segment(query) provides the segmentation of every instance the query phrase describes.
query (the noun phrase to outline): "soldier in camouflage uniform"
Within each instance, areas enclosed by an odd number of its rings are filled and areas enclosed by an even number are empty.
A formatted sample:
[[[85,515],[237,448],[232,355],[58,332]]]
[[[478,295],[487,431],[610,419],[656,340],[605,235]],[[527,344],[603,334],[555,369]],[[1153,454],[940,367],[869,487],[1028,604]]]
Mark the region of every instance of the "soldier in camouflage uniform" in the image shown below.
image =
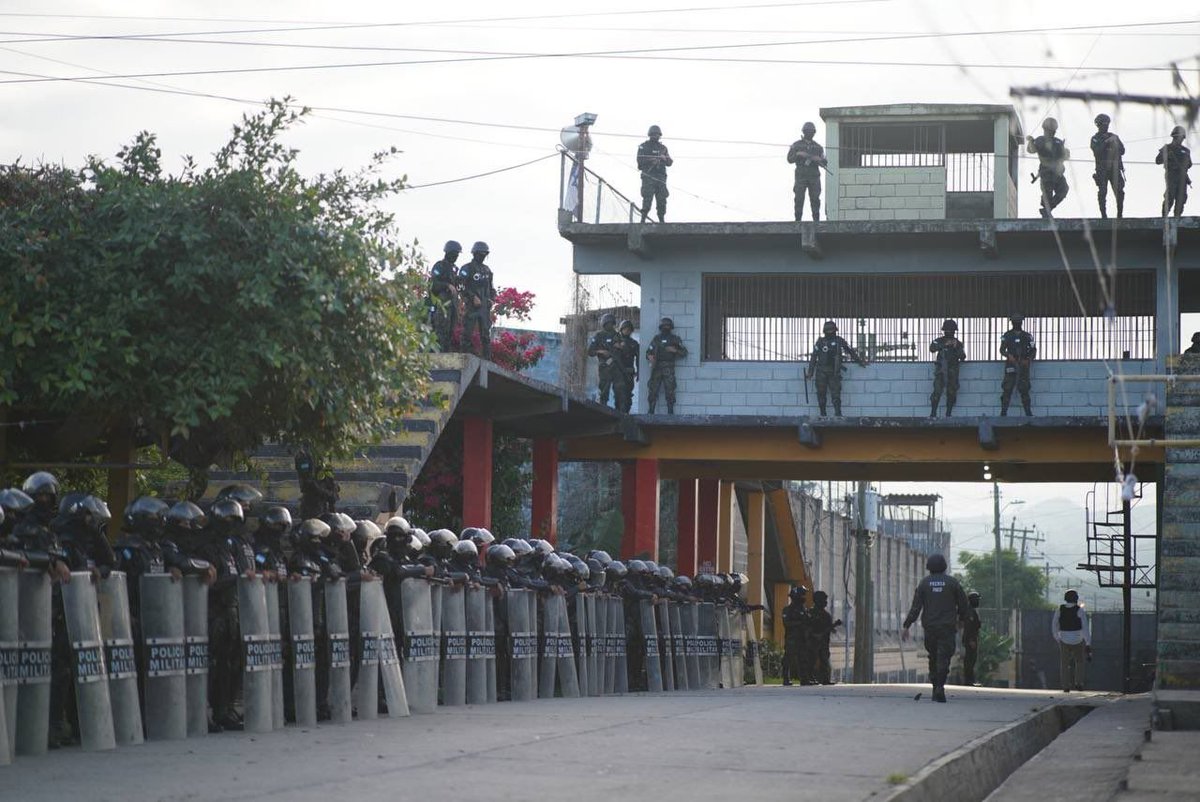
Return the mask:
[[[1098,188],[1098,201],[1101,218],[1108,218],[1106,204],[1109,185],[1111,184],[1116,201],[1117,218],[1122,218],[1125,193],[1125,172],[1122,158],[1126,149],[1118,135],[1108,130],[1112,120],[1109,115],[1101,113],[1094,120],[1098,132],[1091,137],[1090,145],[1095,161],[1095,170],[1093,178]]]
[[[676,360],[687,356],[687,350],[680,337],[673,333],[674,324],[671,318],[663,317],[659,325],[659,332],[651,341],[646,350],[646,357],[651,366],[648,393],[649,397],[648,408],[650,414],[654,414],[660,387],[665,390],[668,414],[673,414],[676,400],[676,390],[675,367]]]
[[[440,349],[444,352],[450,351],[453,331],[458,321],[459,286],[456,262],[462,250],[461,245],[456,241],[447,241],[444,247],[444,258],[435,263],[430,271],[427,301],[429,312],[429,322],[437,337]]]
[[[837,334],[837,324],[831,320],[823,324],[823,336],[817,340],[812,349],[809,364],[804,373],[804,377],[806,381],[815,375],[819,409],[821,417],[826,415],[827,397],[832,396],[835,417],[842,417],[842,400],[841,395],[842,373],[845,369],[844,363],[847,358],[866,368],[867,362],[846,341]]]
[[[598,397],[601,404],[607,405],[613,388],[615,375],[621,369],[617,363],[616,344],[618,337],[615,315],[610,312],[603,315],[601,321],[602,328],[593,337],[588,347],[588,355],[598,358]]]
[[[802,128],[803,138],[793,143],[789,149],[787,156],[787,162],[796,166],[794,187],[795,203],[795,218],[796,222],[801,221],[805,194],[807,191],[814,223],[819,220],[820,214],[821,181],[820,168],[828,165],[822,146],[813,139],[817,127],[811,122],[806,122]]]

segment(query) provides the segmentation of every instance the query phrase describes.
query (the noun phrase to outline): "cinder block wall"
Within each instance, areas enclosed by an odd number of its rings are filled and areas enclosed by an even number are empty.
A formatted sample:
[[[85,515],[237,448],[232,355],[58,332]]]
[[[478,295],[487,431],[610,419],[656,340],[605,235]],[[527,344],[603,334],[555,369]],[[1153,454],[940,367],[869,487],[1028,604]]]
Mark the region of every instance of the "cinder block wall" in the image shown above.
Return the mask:
[[[946,171],[944,167],[876,167],[872,168],[839,168],[837,183],[831,182],[831,194],[827,204],[827,215],[830,220],[847,221],[933,219],[946,219]]]

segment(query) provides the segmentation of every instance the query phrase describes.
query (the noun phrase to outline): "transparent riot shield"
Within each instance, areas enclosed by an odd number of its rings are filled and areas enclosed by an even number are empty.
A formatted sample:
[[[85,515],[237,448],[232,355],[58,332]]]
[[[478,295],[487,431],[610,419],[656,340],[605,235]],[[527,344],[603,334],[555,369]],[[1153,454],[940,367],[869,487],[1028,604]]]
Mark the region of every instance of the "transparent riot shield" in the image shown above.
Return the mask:
[[[701,671],[702,687],[706,689],[715,689],[720,685],[719,652],[717,644],[717,619],[715,605],[709,602],[700,603],[698,627],[699,633],[698,637],[701,653],[700,667]]]
[[[248,577],[242,576],[237,579],[238,593],[239,628],[243,649],[243,676],[244,724],[246,732],[265,733],[273,730],[273,695],[271,677],[273,658],[269,626],[265,585],[262,576]]]
[[[465,589],[461,586],[449,586],[443,589],[442,598],[442,639],[444,660],[442,666],[442,702],[448,706],[459,706],[466,703],[467,685],[467,639],[465,609]]]
[[[359,720],[373,720],[378,718],[379,684],[379,637],[381,629],[381,619],[386,613],[386,609],[381,611],[372,593],[367,592],[368,586],[379,584],[372,582],[364,582],[360,585],[358,622],[359,630],[358,647],[360,651],[358,659],[358,670],[353,689],[356,709]]]
[[[664,691],[675,691],[674,662],[672,635],[668,603],[666,600],[661,600],[654,605],[656,625],[658,632],[660,659],[660,668]]]
[[[465,590],[464,605],[467,645],[466,676],[466,695],[465,700],[467,704],[483,704],[488,702],[487,661],[489,657],[494,657],[494,638],[488,638],[486,608],[490,606],[486,589],[475,587]]]
[[[641,643],[637,646],[643,650],[643,667],[646,675],[647,689],[651,692],[662,692],[664,687],[661,666],[661,659],[654,606],[647,600],[638,601],[638,609],[640,614],[641,632]]]
[[[510,589],[506,595],[510,642],[511,666],[511,701],[529,701],[537,697],[537,678],[536,663],[538,656],[538,640],[536,626],[536,615],[531,618],[530,614],[532,606],[536,605],[536,598],[532,591],[524,589]]]
[[[431,713],[436,710],[438,693],[438,662],[439,644],[433,626],[432,596],[430,583],[422,578],[404,579],[401,585],[404,630],[403,677],[410,708],[414,713]]]
[[[686,666],[685,637],[682,625],[681,605],[677,602],[669,602],[668,610],[672,635],[672,645],[673,665],[676,690],[685,690],[689,689]]]
[[[264,587],[267,615],[270,656],[270,667],[269,672],[271,693],[272,729],[282,729],[285,725],[284,690],[283,673],[282,616],[279,584],[275,581],[264,581]]]
[[[119,746],[140,744],[144,740],[137,680],[137,663],[133,639],[128,596],[127,576],[123,573],[115,571],[98,583],[97,592],[100,630],[104,645],[105,662],[108,672],[115,744]]]
[[[185,625],[183,587],[168,574],[147,574],[140,577],[141,627],[144,644],[145,680],[145,735],[148,740],[173,740],[188,738],[187,655],[185,641]]]
[[[0,724],[3,728],[0,738],[0,765],[10,764],[13,758],[16,740],[18,682],[20,662],[18,607],[19,599],[19,572],[17,568],[0,567],[0,707],[3,711],[0,715]]]
[[[621,598],[612,598],[610,608],[613,643],[616,659],[614,666],[614,692],[623,694],[629,691],[629,677],[628,654],[629,643],[627,635],[624,606]]]
[[[328,643],[329,684],[327,701],[332,722],[341,724],[350,722],[352,718],[351,679],[351,655],[346,583],[343,578],[324,583],[325,621]]]
[[[187,731],[189,739],[208,735],[208,678],[210,667],[210,654],[208,632],[208,586],[204,584],[199,576],[183,577],[182,585],[185,648],[187,709]]]
[[[85,751],[99,751],[115,749],[116,745],[103,641],[100,629],[97,594],[90,571],[72,572],[70,582],[61,585],[64,614],[71,651],[72,669],[81,743]]]
[[[291,645],[292,695],[292,707],[295,712],[296,724],[302,727],[315,726],[317,721],[316,674],[317,653],[314,630],[314,617],[312,587],[314,581],[309,577],[298,577],[289,581],[287,585],[289,597],[288,604]]]
[[[540,649],[538,665],[537,692],[538,698],[554,698],[557,678],[559,628],[557,623],[558,609],[553,602],[554,596],[537,598],[538,614],[536,618]]]
[[[400,660],[395,633],[387,604],[386,596],[382,582],[372,581],[364,585],[364,595],[372,596],[380,610],[379,655],[379,673],[390,718],[405,717],[411,715],[400,665]]]
[[[580,694],[580,684],[572,637],[566,600],[564,596],[553,596],[551,600],[556,608],[556,625],[558,630],[556,670],[560,695],[565,698],[578,698]]]
[[[697,690],[705,687],[701,677],[701,649],[697,632],[700,610],[699,602],[690,602],[683,605],[681,609],[681,621],[684,632],[685,656],[685,665],[687,676],[687,687],[692,690]]]

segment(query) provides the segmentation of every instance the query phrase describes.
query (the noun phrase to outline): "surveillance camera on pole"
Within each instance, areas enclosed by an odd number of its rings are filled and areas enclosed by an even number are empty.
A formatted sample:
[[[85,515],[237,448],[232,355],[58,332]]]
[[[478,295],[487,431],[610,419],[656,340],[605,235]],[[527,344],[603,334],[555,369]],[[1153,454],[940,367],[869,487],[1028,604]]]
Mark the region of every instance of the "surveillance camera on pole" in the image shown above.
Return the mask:
[[[568,189],[575,192],[568,192],[567,196],[574,195],[575,205],[574,212],[576,219],[582,222],[584,183],[583,166],[592,148],[589,130],[596,120],[598,115],[591,113],[583,113],[575,117],[573,126],[563,127],[560,133],[560,141],[575,163],[572,167]]]

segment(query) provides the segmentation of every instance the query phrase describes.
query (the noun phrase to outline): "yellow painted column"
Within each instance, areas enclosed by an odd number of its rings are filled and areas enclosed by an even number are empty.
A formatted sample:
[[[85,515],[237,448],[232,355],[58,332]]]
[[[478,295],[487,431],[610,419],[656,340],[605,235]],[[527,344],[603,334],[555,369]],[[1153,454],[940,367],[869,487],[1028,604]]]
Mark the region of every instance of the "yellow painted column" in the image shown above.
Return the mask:
[[[748,569],[749,585],[747,601],[750,605],[763,605],[763,582],[765,565],[764,556],[765,528],[765,494],[760,491],[752,491],[747,494],[747,511]],[[751,615],[755,637],[761,639],[763,631],[763,612],[757,609]]]
[[[717,573],[728,573],[732,571],[733,559],[732,522],[734,491],[734,483],[730,481],[722,481],[719,486],[718,503],[717,553],[716,568]]]

